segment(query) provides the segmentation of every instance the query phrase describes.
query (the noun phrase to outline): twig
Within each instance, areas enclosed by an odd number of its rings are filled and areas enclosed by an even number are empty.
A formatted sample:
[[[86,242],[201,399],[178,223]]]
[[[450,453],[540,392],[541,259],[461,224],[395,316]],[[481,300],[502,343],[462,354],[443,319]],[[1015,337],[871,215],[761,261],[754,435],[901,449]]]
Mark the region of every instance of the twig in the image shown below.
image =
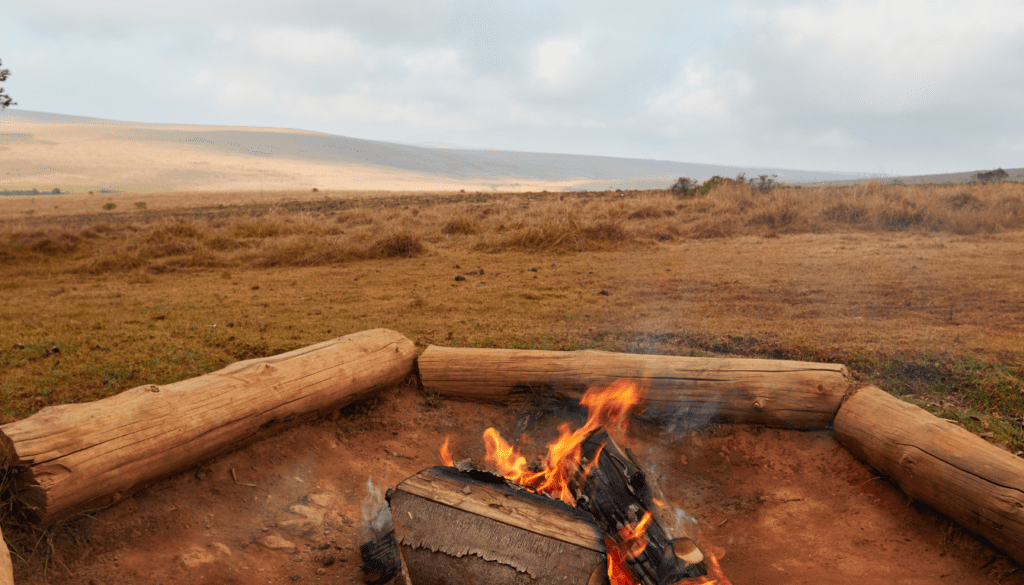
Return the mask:
[[[794,498],[792,499],[783,500],[779,503],[786,503],[791,502],[802,501],[803,498]]]
[[[883,476],[875,476],[861,483],[858,487],[862,486],[871,481],[876,480],[881,478]]]
[[[729,521],[729,518],[727,518],[721,522],[718,526],[719,527],[723,526],[725,523]]]
[[[230,470],[231,475],[235,483],[239,485],[255,488],[258,487],[257,485],[246,483],[239,482],[236,475],[234,467],[231,467]]]

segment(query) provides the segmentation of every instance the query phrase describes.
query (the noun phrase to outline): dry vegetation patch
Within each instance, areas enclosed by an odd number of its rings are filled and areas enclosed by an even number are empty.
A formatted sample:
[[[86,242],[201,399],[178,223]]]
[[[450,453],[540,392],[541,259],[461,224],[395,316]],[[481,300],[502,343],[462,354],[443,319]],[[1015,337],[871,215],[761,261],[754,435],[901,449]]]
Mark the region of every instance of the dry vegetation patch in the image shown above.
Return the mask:
[[[705,195],[681,197],[668,192],[405,195],[322,199],[271,206],[201,207],[159,212],[157,204],[95,216],[25,217],[0,223],[0,268],[4,327],[0,335],[0,416],[11,421],[51,404],[100,398],[142,383],[164,383],[206,372],[235,360],[280,352],[360,329],[388,326],[426,344],[728,354],[844,362],[866,379],[1018,448],[1024,444],[1020,413],[1024,411],[1024,270],[1019,258],[1024,230],[1024,205],[1018,184],[899,187],[876,184],[845,187],[753,189],[736,181],[722,181]]]

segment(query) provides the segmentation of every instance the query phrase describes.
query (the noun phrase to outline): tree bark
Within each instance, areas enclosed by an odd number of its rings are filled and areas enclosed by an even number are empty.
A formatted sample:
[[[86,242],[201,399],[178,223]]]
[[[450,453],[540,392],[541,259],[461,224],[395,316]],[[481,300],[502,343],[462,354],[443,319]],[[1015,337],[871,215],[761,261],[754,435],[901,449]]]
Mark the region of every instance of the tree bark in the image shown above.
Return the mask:
[[[237,446],[276,423],[355,401],[373,388],[397,382],[412,373],[416,350],[413,342],[393,331],[375,328],[271,357],[238,362],[216,372],[166,385],[141,386],[93,403],[63,405],[45,408],[29,418],[0,427],[0,446],[17,473],[14,483],[18,499],[37,522],[48,525],[78,511],[103,507],[118,501],[127,490],[181,470]]]
[[[451,348],[429,346],[417,361],[424,389],[446,396],[472,400],[491,400],[518,396],[542,388],[576,399],[590,387],[603,387],[620,378],[634,379],[646,386],[642,405],[648,416],[662,421],[697,426],[711,422],[754,423],[775,427],[797,429],[829,428],[850,385],[849,373],[844,365],[775,360],[700,358],[612,353],[592,350],[559,352],[552,351]]]
[[[840,443],[856,456],[896,482],[910,498],[925,502],[1004,551],[1020,562],[1024,562],[1024,460],[1010,454],[956,425],[938,418],[918,407],[902,401],[873,386],[858,389],[843,405],[835,420],[835,433]]]

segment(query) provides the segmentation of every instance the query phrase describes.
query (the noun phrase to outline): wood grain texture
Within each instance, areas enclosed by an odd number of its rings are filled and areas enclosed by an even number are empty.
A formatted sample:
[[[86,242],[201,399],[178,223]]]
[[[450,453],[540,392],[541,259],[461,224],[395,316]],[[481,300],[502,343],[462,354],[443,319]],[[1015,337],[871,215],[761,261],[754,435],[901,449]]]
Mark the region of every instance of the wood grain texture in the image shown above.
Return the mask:
[[[918,407],[900,400],[877,388],[869,386],[856,391],[840,408],[834,427],[837,438],[850,452],[883,474],[893,479],[910,498],[927,503],[1007,553],[1020,562],[1024,562],[1024,460],[1004,451],[953,423],[938,418]]]
[[[642,406],[650,417],[696,424],[711,422],[753,423],[782,428],[801,429],[828,428],[850,386],[850,374],[844,365],[777,360],[733,359],[623,354],[590,350],[561,352],[556,351],[456,348],[429,346],[417,361],[424,389],[446,396],[472,400],[491,400],[515,397],[532,387],[550,388],[565,396],[578,397],[589,388],[606,386],[620,378],[634,379],[646,387]]]
[[[487,483],[451,468],[435,467],[424,470],[400,483],[389,497],[395,532],[408,573],[414,583],[463,584],[467,583],[552,584],[589,583],[592,576],[606,569],[603,534],[588,515],[557,501],[503,484]]]
[[[0,532],[0,585],[14,585],[13,574],[13,566],[8,547]]]
[[[397,382],[412,373],[416,350],[413,342],[392,330],[376,329],[349,335],[275,356],[238,362],[212,373],[171,384],[141,386],[93,403],[63,405],[45,408],[29,418],[0,427],[0,445],[17,474],[14,478],[19,501],[40,524],[48,525],[76,511],[102,507],[116,501],[131,488],[181,470],[237,446],[277,423],[354,401],[376,387]]]

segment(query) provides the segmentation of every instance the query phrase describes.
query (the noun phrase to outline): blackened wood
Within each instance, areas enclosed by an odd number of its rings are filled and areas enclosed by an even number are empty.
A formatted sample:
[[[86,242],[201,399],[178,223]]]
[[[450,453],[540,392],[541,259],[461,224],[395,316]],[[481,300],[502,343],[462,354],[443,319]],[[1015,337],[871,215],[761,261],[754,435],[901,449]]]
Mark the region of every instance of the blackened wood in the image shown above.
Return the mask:
[[[556,500],[509,485],[502,478],[463,471],[450,467],[435,467],[423,471],[401,482],[391,495],[390,503],[396,535],[408,574],[414,585],[464,584],[473,583],[587,584],[597,568],[605,566],[606,558],[603,534],[588,514]]]
[[[591,513],[604,532],[609,535],[615,535],[626,525],[636,525],[651,508],[652,494],[645,475],[639,467],[611,438],[605,430],[594,434],[582,444],[583,470],[597,457],[597,465],[589,467],[588,474],[579,473],[575,479],[573,488],[578,497],[577,504]],[[676,555],[670,538],[657,516],[653,515],[646,532],[648,545],[636,558],[627,562],[637,578],[645,585],[667,585],[683,579],[703,576],[707,573],[703,563],[690,564]]]
[[[388,583],[401,572],[401,562],[398,544],[393,530],[381,536],[365,543],[360,546],[360,553],[365,582],[369,585],[382,585]]]

